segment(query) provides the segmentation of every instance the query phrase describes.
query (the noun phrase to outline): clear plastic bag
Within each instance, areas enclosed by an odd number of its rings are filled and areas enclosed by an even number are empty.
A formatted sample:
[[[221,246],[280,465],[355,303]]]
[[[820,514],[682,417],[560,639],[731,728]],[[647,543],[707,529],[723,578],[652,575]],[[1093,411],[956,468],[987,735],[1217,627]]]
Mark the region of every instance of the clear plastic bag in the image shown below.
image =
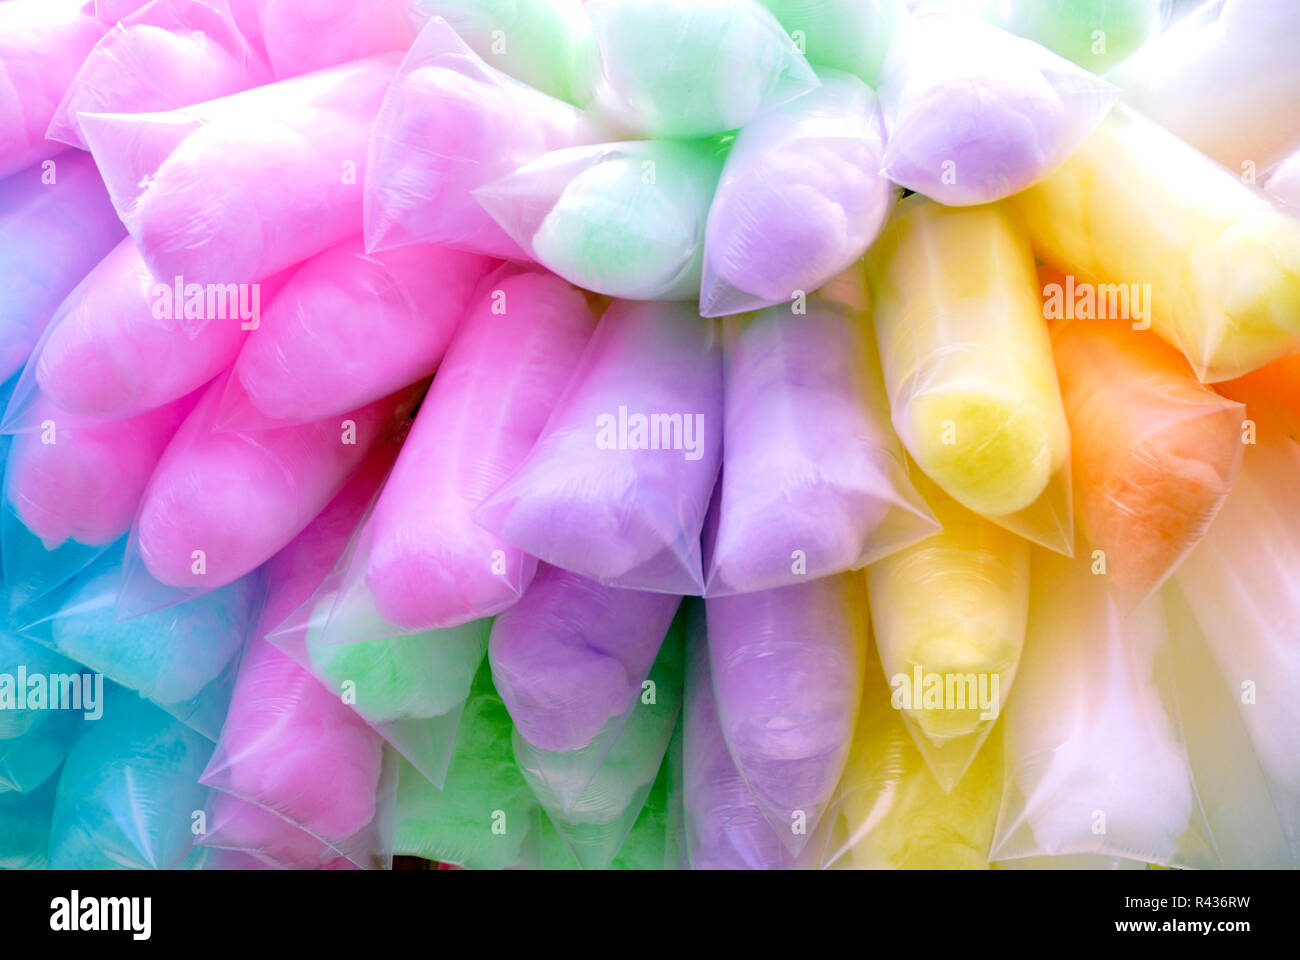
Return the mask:
[[[904,446],[926,474],[959,503],[1026,538],[1068,555],[1073,548],[1068,429],[1037,289],[1033,258],[1026,240],[1000,208],[948,209],[918,196],[905,199],[868,257],[876,332],[893,424]]]
[[[271,81],[269,68],[238,30],[226,0],[154,0],[116,23],[95,45],[76,74],[55,111],[46,135],[50,138],[86,150],[77,119],[80,113],[155,112],[201,103]]]
[[[1297,151],[1272,168],[1264,184],[1264,189],[1282,207],[1294,216],[1300,217],[1300,151]]]
[[[167,282],[225,285],[259,281],[351,237],[360,225],[367,139],[384,93],[395,74],[399,59],[396,53],[377,56],[163,113],[81,114],[81,130],[99,167],[119,215],[139,247],[153,276]]]
[[[1274,208],[1266,197],[1156,124],[1119,107],[1055,174],[1010,201],[1042,261],[1108,290],[1108,308],[1141,327],[1147,325],[1183,352],[1201,381],[1212,382],[1236,377],[1300,349],[1300,220]]]
[[[862,690],[869,628],[865,583],[862,574],[848,573],[774,590],[710,599],[706,602],[709,653],[719,722],[736,766],[782,844],[795,857],[803,851],[828,807],[847,758]]]
[[[816,75],[776,19],[754,0],[590,0],[586,3],[600,52],[606,88],[599,93],[603,107],[623,125],[649,137],[687,139],[708,137],[742,127],[761,111],[792,99],[818,85]]]
[[[1052,327],[1053,348],[1072,442],[1072,464],[1080,530],[1094,551],[1090,557],[1117,590],[1141,598],[1159,587],[1200,539],[1227,495],[1240,462],[1245,409],[1198,382],[1182,355],[1148,331],[1135,331],[1120,320],[1059,320]],[[1064,278],[1044,273],[1045,282],[1061,284]]]
[[[250,0],[256,10],[258,31],[277,79],[283,79],[393,51],[405,51],[414,39],[414,30],[402,10],[402,0]]]
[[[52,166],[35,165],[0,181],[0,275],[5,283],[6,296],[0,306],[0,380],[7,380],[24,364],[57,307],[83,278],[125,235],[92,158],[81,152],[70,152],[52,161]]]
[[[33,870],[48,869],[49,836],[57,779],[51,778],[44,786],[30,794],[0,791],[0,870]]]
[[[60,100],[85,58],[106,30],[108,25],[94,18],[92,5],[84,0],[11,0],[0,5],[0,127],[6,133],[0,144],[0,178],[8,176],[36,162],[58,154],[65,146],[46,139],[46,131]]]
[[[934,13],[902,19],[882,67],[878,91],[887,138],[881,171],[893,181],[947,205],[968,205],[992,202],[1035,183],[1066,159],[1106,115],[1120,93],[1114,86],[1031,41],[1016,37],[978,18]]]
[[[410,19],[419,27],[435,16],[443,18],[484,61],[506,74],[553,97],[584,107],[592,98],[599,68],[599,58],[588,17],[580,0],[402,0]]]
[[[726,408],[724,456],[716,530],[709,552],[707,596],[768,589],[855,569],[930,535],[939,527],[907,476],[903,451],[888,421],[888,407],[871,332],[847,305],[831,301],[811,301],[804,315],[792,316],[783,306],[728,321],[724,332]]]
[[[955,503],[917,472],[916,478],[943,530],[868,567],[867,584],[880,660],[891,691],[891,705],[898,710],[942,790],[949,793],[960,783],[994,725],[1012,687],[1023,648],[1030,591],[1029,543]]]
[[[463,624],[495,614],[517,602],[536,570],[535,559],[470,519],[475,508],[525,460],[579,362],[595,324],[595,313],[581,293],[559,279],[536,269],[507,265],[485,279],[477,289],[372,514],[358,535],[324,639],[345,642]]]
[[[879,71],[899,21],[906,15],[906,0],[757,0],[775,16],[812,65],[852,73],[874,88],[877,84]]]
[[[239,388],[218,413],[219,428],[266,418],[284,424],[301,423],[345,413],[431,375],[439,365],[476,287],[494,261],[448,248],[420,245],[377,254],[364,254],[358,237],[308,260],[289,278],[241,348],[233,368]],[[252,409],[236,403],[241,396],[251,403]]]
[[[549,153],[472,192],[480,204],[530,257],[576,285],[595,292],[629,300],[698,300],[701,281],[706,220],[727,147],[715,141],[631,141],[571,147]]]
[[[880,230],[895,198],[894,186],[878,173],[884,143],[875,93],[853,75],[822,70],[820,87],[793,101],[760,115],[736,135],[711,205],[706,228],[700,306],[702,316],[723,316],[789,301],[818,288],[863,255]]]
[[[526,460],[473,514],[477,522],[535,557],[611,586],[679,594],[703,593],[700,536],[720,465],[722,416],[722,355],[716,325],[696,317],[693,305],[619,302],[607,309],[571,381]]]
[[[210,850],[232,852],[245,855],[252,861],[232,869],[357,869],[355,865],[332,847],[273,812],[230,794],[215,791],[212,796],[208,814],[208,829],[196,842]]]
[[[1169,866],[1204,868],[1219,865],[1200,807],[1182,739],[1170,681],[1168,637],[1160,597],[1152,597],[1125,616],[1086,558],[1067,559],[1040,550],[1035,553],[1028,637],[1014,696],[1008,704],[1004,721],[1007,775],[992,859],[1088,854],[1122,857]]]
[[[50,677],[77,675],[77,664],[21,635],[4,630],[0,632],[0,785],[0,800],[8,793],[32,793],[53,776],[81,731],[83,718],[103,710],[102,698],[90,704],[82,700],[82,710],[51,710],[48,693]],[[35,692],[28,682],[38,676],[44,678],[47,692],[45,705],[37,707],[28,700]],[[81,690],[88,681],[91,697],[97,697],[92,681],[87,674]]]
[[[1250,419],[1241,423],[1243,431],[1252,428],[1266,439],[1278,440],[1284,437],[1300,442],[1300,353],[1270,363],[1234,380],[1217,383],[1213,387],[1222,395],[1246,405],[1245,415]],[[1249,435],[1243,432],[1243,441]]]
[[[105,685],[104,717],[88,725],[68,756],[59,779],[50,833],[50,867],[55,870],[174,869],[193,867],[202,852],[194,850],[195,830],[204,815],[208,792],[197,780],[212,751],[212,743],[156,706],[119,687]]]
[[[371,136],[365,190],[364,224],[367,250],[374,251],[416,243],[434,243],[508,259],[525,260],[529,257],[478,204],[470,192],[553,150],[603,139],[602,133],[584,113],[504,74],[476,55],[446,21],[434,16],[421,31],[386,94]]]

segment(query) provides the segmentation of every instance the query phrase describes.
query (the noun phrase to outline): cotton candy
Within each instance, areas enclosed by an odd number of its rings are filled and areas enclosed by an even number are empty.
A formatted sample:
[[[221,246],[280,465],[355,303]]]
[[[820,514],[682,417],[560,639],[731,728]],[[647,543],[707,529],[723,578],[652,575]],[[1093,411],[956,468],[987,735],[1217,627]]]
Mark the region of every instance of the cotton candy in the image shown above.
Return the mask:
[[[1029,41],[1015,37],[977,18],[934,13],[903,20],[882,67],[878,89],[887,138],[881,171],[895,182],[948,205],[980,204],[1011,195],[1040,179],[1065,160],[1106,115],[1119,93],[1113,86]]]
[[[333,848],[269,810],[229,794],[217,792],[213,795],[209,815],[208,831],[197,840],[201,845],[216,850],[246,852],[261,866],[277,869],[341,869],[356,868],[345,858],[341,858]]]
[[[687,305],[615,303],[606,312],[567,389],[526,461],[475,511],[475,521],[542,560],[608,585],[681,594],[703,592],[699,538],[719,467],[722,403],[721,352],[716,329]]]
[[[949,209],[917,197],[905,201],[869,256],[876,333],[894,426],[908,452],[930,478],[959,503],[1051,548],[1069,553],[1072,539],[1067,462],[1069,438],[1028,243],[1000,208]]]
[[[192,864],[193,825],[205,806],[206,792],[197,779],[213,748],[210,742],[162,710],[119,688],[108,690],[103,719],[89,724],[71,752],[60,776],[50,835],[50,865],[52,869],[176,869]]]
[[[823,285],[864,253],[882,226],[895,197],[892,185],[878,173],[883,148],[883,135],[874,92],[854,76],[823,69],[819,88],[755,119],[740,132],[728,156],[707,219],[700,304],[702,316],[727,315],[787,301]]]
[[[1215,384],[1216,390],[1226,397],[1246,404],[1246,412],[1257,431],[1262,431],[1268,438],[1277,439],[1283,436],[1300,442],[1300,355],[1293,355],[1260,367],[1240,378]],[[1248,425],[1242,422],[1243,431]]]
[[[55,112],[46,136],[85,150],[87,145],[79,129],[78,113],[155,112],[201,103],[271,81],[269,68],[239,32],[225,0],[155,0],[117,23],[99,40],[77,72]]]
[[[259,30],[277,79],[283,79],[388,52],[407,50],[414,37],[414,31],[401,10],[402,0],[253,0],[257,13]]]
[[[901,712],[921,751],[943,789],[949,792],[960,781],[993,726],[1012,689],[1024,643],[1030,580],[1028,542],[962,508],[923,479],[918,479],[943,529],[929,538],[873,564],[867,570],[872,617],[884,673],[891,689],[891,704]]]
[[[1081,526],[1091,546],[1102,551],[1104,576],[1120,590],[1141,595],[1157,587],[1203,535],[1229,491],[1240,460],[1245,409],[1198,383],[1182,355],[1149,332],[1133,330],[1120,320],[1063,320],[1053,326],[1053,346],[1072,442],[1072,459]]]
[[[691,139],[711,136],[743,126],[761,110],[783,103],[817,86],[817,77],[773,16],[752,0],[591,0],[587,4],[609,88],[604,94],[607,108],[624,123],[651,137]]]
[[[0,128],[6,132],[0,143],[0,178],[6,177],[38,161],[57,155],[64,147],[46,139],[46,129],[65,91],[86,57],[108,27],[94,18],[85,0],[10,0],[0,5],[0,105]]]
[[[1147,307],[1139,314],[1120,318],[1149,324],[1160,336],[1182,350],[1200,379],[1209,382],[1233,378],[1300,349],[1300,224],[1277,209],[1241,181],[1153,123],[1127,110],[1116,110],[1056,174],[1012,200],[1041,260],[1092,281],[1129,288],[1131,315],[1135,296],[1142,294]]]
[[[80,127],[105,179],[116,208],[154,276],[172,282],[227,285],[256,282],[352,236],[360,222],[367,138],[384,93],[396,71],[396,53],[376,56],[168,112],[83,114]]]
[[[822,818],[845,765],[861,694],[869,619],[862,575],[844,574],[781,589],[707,600],[709,650],[719,720],[732,757],[765,816],[791,854],[798,855]]]
[[[413,243],[436,243],[502,258],[525,261],[529,257],[475,200],[470,191],[508,174],[549,151],[603,139],[597,125],[578,109],[509,77],[477,55],[445,20],[435,16],[421,31],[386,94],[371,136],[365,188],[364,224],[367,250],[376,251]]]
[[[871,86],[876,86],[880,67],[899,21],[905,15],[906,6],[903,0],[757,0],[774,15],[812,65],[854,73]]]
[[[846,304],[813,300],[799,317],[778,306],[727,327],[725,375],[726,437],[717,530],[709,561],[708,595],[773,588],[858,567],[932,533],[938,527],[907,477],[902,449],[888,422],[888,407],[871,332]]]
[[[82,713],[29,708],[18,712],[35,715],[31,726],[16,736],[0,738],[0,797],[9,792],[24,794],[36,791],[54,776],[83,729]]]
[[[51,779],[45,786],[31,794],[0,793],[0,870],[48,869],[49,831],[57,780]]]
[[[578,750],[589,745],[610,722],[626,713],[634,704],[680,601],[671,595],[612,588],[549,565],[543,565],[520,601],[497,618],[492,629],[489,652],[494,682],[522,739],[540,750],[558,752]]]
[[[493,262],[476,255],[423,244],[367,256],[357,238],[310,259],[293,274],[260,319],[259,327],[244,340],[233,369],[243,391],[260,416],[285,423],[306,422],[346,412],[431,375],[441,360],[476,285]],[[218,416],[222,421],[238,423],[248,415],[231,404]]]
[[[5,278],[6,296],[0,307],[0,380],[6,380],[23,365],[55,309],[77,284],[125,235],[92,158],[80,152],[71,152],[43,165],[32,166],[0,182],[0,275]]]
[[[1063,57],[1095,73],[1101,74],[1133,53],[1160,31],[1169,5],[1167,0],[1010,0],[982,0],[979,13],[991,22],[1010,32],[1043,45]]]

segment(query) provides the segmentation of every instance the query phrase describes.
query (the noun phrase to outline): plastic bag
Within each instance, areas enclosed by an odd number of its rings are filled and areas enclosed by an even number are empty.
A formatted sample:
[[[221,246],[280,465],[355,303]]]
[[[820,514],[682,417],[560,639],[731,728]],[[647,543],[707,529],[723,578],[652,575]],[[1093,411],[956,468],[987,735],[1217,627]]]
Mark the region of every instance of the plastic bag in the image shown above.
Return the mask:
[[[10,0],[0,5],[0,86],[4,91],[0,98],[0,128],[6,132],[0,144],[0,178],[6,177],[38,161],[58,154],[64,146],[45,139],[48,126],[63,94],[88,54],[106,30],[108,25],[95,19],[87,0]]]
[[[708,641],[718,716],[733,759],[763,813],[788,851],[798,857],[828,807],[847,758],[862,689],[869,626],[864,578],[859,574],[843,574],[780,589],[707,600]]]
[[[0,800],[8,792],[27,793],[35,791],[50,779],[81,732],[83,718],[103,714],[102,681],[96,688],[94,678],[88,674],[81,675],[75,663],[15,633],[0,630]],[[60,687],[58,704],[53,703],[52,680],[65,677],[76,677],[75,683],[69,684],[66,704]]]
[[[874,88],[877,84],[879,71],[899,21],[906,15],[906,0],[757,0],[774,15],[809,62],[815,66],[851,72]]]
[[[774,17],[753,0],[589,0],[585,6],[592,22],[608,88],[600,93],[603,107],[622,124],[650,137],[688,139],[708,137],[741,127],[763,110],[784,103],[817,86],[817,76]]]
[[[1233,378],[1300,349],[1300,221],[1274,208],[1265,197],[1152,122],[1118,108],[1056,173],[1009,202],[1028,232],[1038,257],[1063,271],[1102,286],[1110,315],[1149,327],[1184,352],[1200,380],[1210,382]]]
[[[485,279],[477,290],[371,516],[361,531],[326,633],[335,642],[455,626],[498,613],[519,599],[536,569],[536,560],[471,520],[472,510],[523,462],[578,364],[595,323],[594,310],[577,290],[542,271],[507,266]]]
[[[1024,643],[1030,588],[1029,543],[961,507],[918,473],[916,478],[943,530],[868,567],[868,591],[881,664],[891,690],[891,705],[898,710],[940,786],[948,793],[960,782],[988,736],[1012,688]]]
[[[888,421],[888,408],[872,334],[846,304],[814,300],[799,317],[778,306],[749,318],[730,320],[725,328],[725,444],[716,535],[711,544],[706,595],[774,588],[857,568],[929,535],[939,529],[928,508],[907,477],[903,451]]]
[[[1219,865],[1199,807],[1180,731],[1168,670],[1169,647],[1160,597],[1152,597],[1125,616],[1085,558],[1066,559],[1040,550],[1034,554],[1032,600],[1025,654],[1005,719],[1007,782],[991,857],[998,860],[1021,857],[1096,854],[1182,867],[1211,867]]]
[[[608,585],[678,594],[703,592],[700,535],[719,469],[722,420],[722,362],[716,325],[699,319],[687,304],[615,303],[605,313],[571,381],[525,462],[473,513],[476,522],[538,558]]]
[[[1141,597],[1160,586],[1204,533],[1227,495],[1240,462],[1245,407],[1224,399],[1196,380],[1182,355],[1149,332],[1135,331],[1120,320],[1057,320],[1052,329],[1053,346],[1072,443],[1072,461],[1081,530],[1094,550],[1092,561],[1116,589]],[[1046,282],[1064,285],[1068,279],[1043,273]]]
[[[1275,440],[1284,437],[1300,442],[1300,353],[1270,363],[1234,380],[1221,382],[1214,385],[1217,392],[1233,400],[1246,404],[1246,414],[1250,419],[1241,423],[1243,431],[1253,430]],[[1243,443],[1252,434],[1243,433]]]
[[[552,150],[602,140],[602,133],[584,113],[500,72],[475,54],[445,20],[435,17],[422,29],[385,96],[371,135],[365,192],[364,223],[367,250],[374,251],[416,243],[436,243],[507,259],[526,260],[528,256],[470,195],[472,190],[499,178]]]
[[[227,0],[155,0],[117,23],[98,41],[81,66],[54,113],[46,136],[84,150],[87,147],[79,128],[79,113],[156,112],[196,104],[270,82],[269,67],[251,48],[234,23]]]
[[[193,828],[204,815],[207,792],[197,780],[213,748],[210,741],[157,707],[124,690],[110,685],[105,688],[104,718],[89,724],[69,754],[60,776],[50,832],[50,868],[57,870],[155,869],[166,870],[194,867],[202,852],[193,850]]]
[[[903,19],[882,68],[878,91],[887,138],[881,171],[895,182],[950,206],[986,203],[1010,195],[1041,179],[1070,155],[1104,117],[1120,93],[1112,85],[1030,41],[1009,34],[977,18],[934,13]]]
[[[257,15],[258,31],[277,79],[283,79],[388,52],[406,50],[414,38],[414,30],[402,11],[402,0],[251,0]]]
[[[591,100],[599,69],[599,58],[589,20],[581,0],[423,0],[403,0],[409,17],[419,27],[433,17],[442,17],[483,60],[499,70],[548,95],[582,107]]]
[[[0,870],[48,870],[49,836],[57,779],[51,778],[44,786],[30,794],[0,792]]]
[[[232,396],[218,413],[219,426],[236,425],[252,419],[270,419],[284,424],[301,423],[341,414],[431,375],[440,363],[476,286],[493,262],[480,256],[425,244],[378,254],[365,254],[357,237],[306,262],[288,279],[240,350],[234,365],[235,378],[254,410],[241,409]]]
[[[1263,170],[1295,148],[1300,135],[1300,66],[1294,53],[1300,32],[1300,7],[1291,3],[1259,2],[1255,0],[1208,0],[1112,70],[1107,77],[1122,88],[1124,102],[1241,176]]]
[[[1285,209],[1294,216],[1300,217],[1300,150],[1289,156],[1271,170],[1264,185],[1264,190]]]
[[[385,54],[163,113],[81,115],[81,130],[101,171],[119,215],[139,247],[153,276],[167,282],[227,285],[260,281],[355,234],[361,217],[367,139],[384,92],[396,73],[398,54]]]
[[[208,814],[208,829],[196,842],[210,850],[234,852],[246,855],[252,862],[231,868],[240,869],[356,869],[356,865],[325,843],[271,811],[226,793],[214,792]],[[210,862],[209,869],[218,868]]]
[[[669,632],[628,719],[591,781],[572,802],[567,804],[551,790],[547,781],[540,776],[533,761],[533,750],[515,731],[514,754],[525,778],[561,837],[584,869],[607,869],[622,847],[649,796],[676,727],[682,704],[684,664],[683,632],[679,629]]]
[[[1039,44],[1094,73],[1101,74],[1130,55],[1151,38],[1158,35],[1168,16],[1173,0],[1009,0],[976,0],[980,15],[1005,30]],[[962,0],[955,0],[947,5],[960,8]]]
[[[0,381],[6,380],[23,366],[54,311],[80,280],[126,235],[91,157],[83,153],[72,152],[44,164],[32,166],[0,182],[0,273],[6,288],[6,297],[0,305]]]
[[[1068,431],[1039,298],[1032,254],[1024,238],[1000,208],[950,209],[915,196],[904,201],[868,257],[876,333],[894,426],[905,447],[924,472],[959,503],[1026,538],[1068,555],[1073,544]]]
[[[705,224],[726,148],[715,141],[633,141],[573,147],[548,153],[507,176],[472,191],[480,204],[533,259],[576,285],[596,292],[630,300],[697,300],[701,281]]]
[[[823,69],[820,88],[756,118],[739,133],[725,163],[706,226],[700,310],[702,316],[728,315],[784,302],[818,288],[863,255],[880,230],[896,195],[892,184],[877,173],[883,151],[882,130],[874,92],[854,76]]]

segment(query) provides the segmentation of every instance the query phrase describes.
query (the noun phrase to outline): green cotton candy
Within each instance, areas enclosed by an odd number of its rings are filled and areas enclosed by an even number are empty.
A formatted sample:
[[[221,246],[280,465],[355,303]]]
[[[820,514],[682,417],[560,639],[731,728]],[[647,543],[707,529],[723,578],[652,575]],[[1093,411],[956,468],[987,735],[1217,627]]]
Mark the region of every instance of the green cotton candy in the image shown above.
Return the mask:
[[[874,89],[878,73],[899,20],[906,13],[903,0],[757,0],[773,14],[812,65],[853,73]]]
[[[334,690],[351,690],[355,696],[354,709],[370,723],[381,724],[403,719],[420,719],[442,716],[463,702],[476,671],[484,659],[491,626],[490,617],[452,628],[370,640],[330,644],[322,640],[328,617],[315,617],[305,643],[313,672]]]
[[[982,17],[1010,32],[1038,43],[1092,72],[1100,74],[1126,57],[1159,31],[1163,18],[1163,0],[1011,0],[987,0]]]
[[[476,675],[459,727],[444,789],[440,791],[405,760],[401,761],[395,822],[395,852],[454,864],[471,869],[503,869],[521,862],[528,838],[536,822],[536,802],[515,762],[511,746],[513,727],[505,707],[492,684],[490,669],[485,662]]]

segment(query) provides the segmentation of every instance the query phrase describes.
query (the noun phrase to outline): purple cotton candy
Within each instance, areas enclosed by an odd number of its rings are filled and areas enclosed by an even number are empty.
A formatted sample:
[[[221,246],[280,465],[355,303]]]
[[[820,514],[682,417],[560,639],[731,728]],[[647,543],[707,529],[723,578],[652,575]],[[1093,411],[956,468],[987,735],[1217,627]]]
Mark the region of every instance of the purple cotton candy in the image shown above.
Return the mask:
[[[541,750],[560,752],[580,749],[591,743],[611,719],[623,715],[632,706],[653,663],[679,603],[677,596],[612,588],[555,567],[543,565],[520,601],[495,620],[488,649],[495,685],[523,739]]]
[[[770,823],[791,853],[798,854],[824,814],[846,762],[861,694],[868,629],[865,579],[860,573],[846,573],[786,588],[707,600],[709,650],[720,722],[734,762]]]
[[[693,304],[616,302],[606,311],[574,377],[524,464],[476,513],[476,520],[522,549],[550,563],[613,586],[681,594],[703,592],[700,535],[718,472],[721,452],[722,394],[721,349],[716,325],[698,317]]]

